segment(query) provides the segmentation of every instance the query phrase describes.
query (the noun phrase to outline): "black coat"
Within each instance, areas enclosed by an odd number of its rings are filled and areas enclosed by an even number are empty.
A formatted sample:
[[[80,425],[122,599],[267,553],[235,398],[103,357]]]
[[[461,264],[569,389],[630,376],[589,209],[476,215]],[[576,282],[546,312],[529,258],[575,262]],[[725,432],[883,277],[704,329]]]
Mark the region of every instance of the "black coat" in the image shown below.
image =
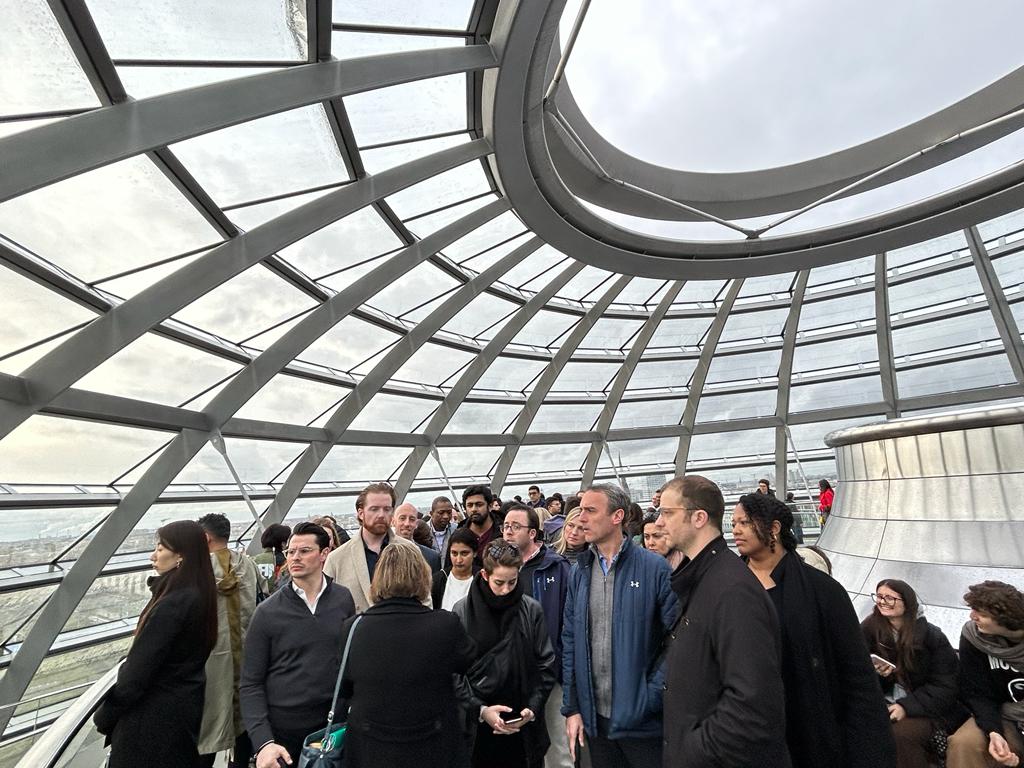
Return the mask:
[[[895,744],[885,702],[853,607],[845,588],[828,575],[806,564],[796,554],[788,553],[770,574],[776,585],[772,599],[781,609],[780,623],[783,641],[783,676],[786,698],[787,739],[794,766],[798,768],[894,768],[896,759]]]
[[[954,650],[942,630],[931,624],[923,617],[918,617],[913,626],[913,668],[904,684],[907,694],[895,702],[903,707],[909,717],[930,719],[943,725],[949,732],[953,732],[965,721],[966,713],[958,703],[958,661]],[[878,643],[866,621],[861,626],[869,651],[892,662],[897,663],[895,640],[884,643]],[[884,695],[891,696],[897,681],[896,674],[879,678]]]
[[[728,547],[720,536],[691,561],[686,561],[672,574],[671,582],[680,602],[680,616],[668,635],[666,683],[663,694],[664,718],[663,766],[728,766],[732,768],[787,768],[790,764],[785,738],[785,705],[780,669],[780,644],[778,622],[769,597],[746,565]]]
[[[142,764],[152,768],[179,768],[193,765],[198,757],[197,748],[205,694],[205,665],[211,649],[200,648],[197,638],[202,635],[203,620],[198,592],[193,589],[181,589],[169,593],[154,605],[136,637],[118,674],[116,683],[94,715],[97,730],[107,736],[111,747],[109,767],[114,768],[134,768]]]
[[[469,765],[454,679],[468,670],[475,648],[458,619],[448,611],[432,611],[414,599],[394,598],[380,601],[367,609],[356,629],[344,676],[344,693],[350,705],[346,743],[346,768],[452,768]],[[342,627],[342,643],[346,641],[354,620],[350,618]]]

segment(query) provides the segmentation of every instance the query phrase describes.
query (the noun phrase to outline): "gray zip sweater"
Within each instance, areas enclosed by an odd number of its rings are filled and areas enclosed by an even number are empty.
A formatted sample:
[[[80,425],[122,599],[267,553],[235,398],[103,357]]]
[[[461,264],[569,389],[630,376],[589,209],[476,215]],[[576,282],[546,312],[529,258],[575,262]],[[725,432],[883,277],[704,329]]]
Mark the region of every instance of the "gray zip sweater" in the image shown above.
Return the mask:
[[[341,629],[344,621],[356,613],[351,591],[326,577],[328,584],[313,615],[304,601],[289,584],[276,591],[256,608],[246,635],[240,686],[240,701],[243,720],[254,747],[258,749],[274,739],[274,728],[324,727],[341,659]]]

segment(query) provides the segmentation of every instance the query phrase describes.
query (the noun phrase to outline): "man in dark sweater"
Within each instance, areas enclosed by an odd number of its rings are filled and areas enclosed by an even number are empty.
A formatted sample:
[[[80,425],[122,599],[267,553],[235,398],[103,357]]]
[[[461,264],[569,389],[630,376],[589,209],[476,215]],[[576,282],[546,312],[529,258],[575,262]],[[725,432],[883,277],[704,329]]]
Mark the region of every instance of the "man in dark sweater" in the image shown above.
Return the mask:
[[[247,631],[240,687],[241,710],[246,729],[257,752],[256,768],[278,768],[278,757],[297,766],[304,737],[325,726],[340,662],[340,630],[344,621],[355,614],[354,600],[349,590],[323,574],[323,565],[329,551],[329,538],[325,530],[314,523],[304,522],[295,526],[286,554],[291,582],[275,592],[258,606]]]

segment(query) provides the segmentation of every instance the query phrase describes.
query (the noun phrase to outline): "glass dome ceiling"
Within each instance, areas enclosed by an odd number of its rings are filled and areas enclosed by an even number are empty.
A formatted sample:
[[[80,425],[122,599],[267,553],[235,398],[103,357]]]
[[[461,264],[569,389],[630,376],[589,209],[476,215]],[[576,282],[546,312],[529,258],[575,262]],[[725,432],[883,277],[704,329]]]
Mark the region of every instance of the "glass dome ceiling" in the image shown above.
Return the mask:
[[[1024,388],[1024,211],[969,208],[972,220],[938,226],[909,246],[843,254],[812,268],[745,269],[713,277],[688,260],[668,277],[645,276],[630,259],[610,269],[592,265],[589,248],[567,253],[534,229],[532,213],[505,188],[503,144],[493,142],[486,104],[507,51],[497,43],[505,3],[258,0],[234,3],[0,0],[9,33],[0,60],[0,480],[0,703],[45,697],[0,714],[8,741],[32,731],[35,706],[58,706],[120,657],[142,604],[153,530],[165,521],[223,511],[247,541],[256,515],[291,522],[328,512],[350,522],[355,492],[369,481],[391,480],[403,497],[423,507],[433,496],[483,480],[508,498],[534,484],[565,492],[597,479],[619,480],[641,500],[676,471],[700,470],[734,497],[763,477],[802,493],[802,478],[835,477],[834,459],[821,438],[831,430],[890,417],[1021,398]],[[926,169],[906,179],[927,194],[961,182]],[[1010,143],[990,171],[1021,162],[1020,146]]]

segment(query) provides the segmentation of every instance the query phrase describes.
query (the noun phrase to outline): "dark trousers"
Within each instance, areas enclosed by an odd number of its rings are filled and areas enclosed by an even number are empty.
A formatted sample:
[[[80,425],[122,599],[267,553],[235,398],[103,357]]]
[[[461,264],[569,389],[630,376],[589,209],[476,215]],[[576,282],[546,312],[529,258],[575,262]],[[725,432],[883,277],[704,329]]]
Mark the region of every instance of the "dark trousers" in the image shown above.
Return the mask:
[[[894,738],[897,749],[897,768],[929,768],[933,762],[927,748],[933,729],[932,721],[927,718],[913,718],[907,717],[892,724]]]
[[[598,716],[598,735],[587,734],[589,752],[592,768],[660,768],[662,764],[662,739],[658,737],[611,739],[607,738],[609,720]]]
[[[229,763],[229,766],[237,766],[244,768],[249,765],[250,760],[253,756],[253,747],[247,733],[243,731],[236,739],[232,752],[232,759]],[[197,764],[200,768],[213,768],[216,757],[216,753],[212,754],[203,754],[199,756],[199,760]]]

